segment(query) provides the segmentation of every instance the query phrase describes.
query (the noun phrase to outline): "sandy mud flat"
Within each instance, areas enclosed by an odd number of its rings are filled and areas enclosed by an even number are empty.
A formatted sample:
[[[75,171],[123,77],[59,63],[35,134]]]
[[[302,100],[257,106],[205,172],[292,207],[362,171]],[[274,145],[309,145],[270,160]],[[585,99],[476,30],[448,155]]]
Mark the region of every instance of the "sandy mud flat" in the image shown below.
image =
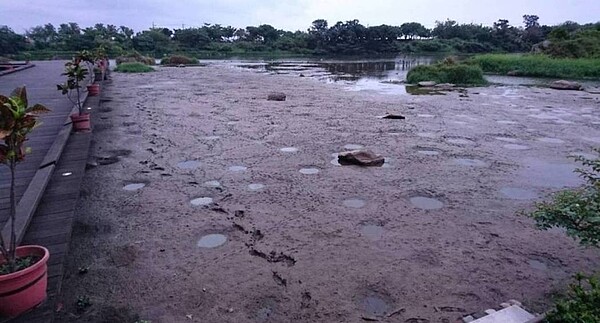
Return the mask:
[[[599,251],[583,249],[559,230],[537,232],[531,220],[518,214],[555,191],[583,183],[572,171],[578,166],[568,155],[594,156],[591,148],[600,145],[600,95],[583,92],[565,92],[533,87],[491,87],[431,96],[385,95],[372,91],[347,91],[343,85],[287,75],[269,75],[219,64],[195,68],[160,68],[154,73],[133,76],[114,73],[104,89],[102,106],[94,114],[94,138],[91,161],[82,190],[62,298],[64,321],[101,322],[132,322],[139,318],[157,322],[360,322],[367,318],[391,322],[453,322],[460,317],[516,298],[532,310],[544,311],[554,293],[564,290],[574,272],[589,272],[600,267]],[[362,146],[386,157],[384,167],[366,168],[337,165],[337,153]],[[93,304],[82,314],[76,312],[76,298],[85,294]],[[269,92],[286,92],[286,102],[266,101]],[[404,115],[405,121],[376,118],[387,113]],[[87,274],[79,274],[79,267],[89,267]]]

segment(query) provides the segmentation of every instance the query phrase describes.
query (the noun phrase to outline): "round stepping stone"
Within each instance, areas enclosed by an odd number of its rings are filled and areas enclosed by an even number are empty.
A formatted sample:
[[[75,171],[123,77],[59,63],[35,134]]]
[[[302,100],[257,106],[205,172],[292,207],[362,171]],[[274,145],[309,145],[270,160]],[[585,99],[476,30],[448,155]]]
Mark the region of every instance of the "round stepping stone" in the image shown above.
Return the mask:
[[[202,237],[197,243],[197,247],[202,248],[215,248],[220,246],[226,243],[227,239],[228,238],[224,235],[220,234],[210,234]]]
[[[528,146],[516,144],[507,144],[502,146],[506,149],[513,150],[526,150],[531,149]]]
[[[229,169],[231,172],[243,172],[247,170],[247,167],[243,166],[233,166],[229,167]]]
[[[144,187],[145,187],[146,184],[142,183],[133,183],[131,184],[125,185],[123,188],[123,190],[130,191],[135,191],[140,189]]]
[[[299,149],[295,147],[283,147],[285,148],[281,148],[280,151],[286,153],[295,153],[299,151]]]
[[[317,168],[303,168],[299,170],[300,173],[306,175],[312,175],[317,174],[321,171]]]
[[[256,191],[261,190],[265,188],[265,185],[263,184],[258,183],[248,184],[248,189],[252,191]]]
[[[351,198],[353,199],[347,199],[343,201],[343,205],[350,208],[361,208],[365,206],[366,204],[366,202],[364,200],[356,198]]]
[[[197,198],[190,201],[190,203],[194,206],[205,206],[209,205],[213,203],[213,199],[209,197],[203,197],[201,198]]]
[[[178,168],[183,169],[192,170],[198,168],[201,164],[201,162],[194,160],[191,160],[187,161],[179,162],[177,165]]]
[[[410,201],[415,207],[426,210],[432,210],[441,209],[444,205],[444,203],[434,198],[419,196],[415,197],[410,198]]]
[[[221,183],[219,181],[213,180],[212,181],[208,181],[204,182],[204,186],[211,187],[221,187]]]

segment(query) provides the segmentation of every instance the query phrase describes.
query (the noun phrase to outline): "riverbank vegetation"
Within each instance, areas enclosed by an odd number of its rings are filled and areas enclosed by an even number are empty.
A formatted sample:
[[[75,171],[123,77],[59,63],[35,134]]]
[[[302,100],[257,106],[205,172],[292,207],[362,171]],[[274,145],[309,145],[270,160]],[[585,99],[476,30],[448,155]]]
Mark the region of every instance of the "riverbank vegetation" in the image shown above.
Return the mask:
[[[600,58],[554,58],[550,56],[541,54],[520,55],[518,54],[487,54],[483,55],[476,55],[468,60],[469,63],[477,65],[486,73],[519,76],[584,79],[585,78],[600,78]]]
[[[487,83],[483,76],[483,72],[479,67],[465,64],[453,64],[439,63],[440,64],[428,65],[421,65],[410,70],[407,76],[407,82],[411,84],[416,84],[420,82],[434,81],[439,84],[443,83],[447,83],[470,86],[475,85],[482,85]]]
[[[145,73],[154,71],[155,70],[151,67],[143,63],[137,62],[134,62],[130,63],[122,63],[117,66],[114,70],[115,72],[130,73]]]
[[[324,19],[315,20],[306,31],[284,31],[267,24],[238,28],[216,24],[205,24],[200,27],[175,29],[165,28],[152,28],[137,32],[126,26],[105,25],[100,23],[90,27],[83,28],[73,22],[61,24],[57,27],[49,23],[31,28],[23,35],[15,33],[8,26],[0,26],[0,55],[23,59],[23,53],[27,51],[32,59],[68,58],[76,51],[103,47],[112,58],[135,50],[144,55],[159,58],[175,54],[197,57],[263,54],[302,55],[374,55],[381,54],[438,52],[451,53],[529,52],[533,49],[553,56],[570,57],[587,57],[598,54],[598,42],[593,41],[600,30],[600,23],[581,25],[570,21],[557,26],[540,25],[538,16],[525,15],[521,26],[510,24],[508,20],[500,19],[491,26],[475,24],[461,24],[452,20],[438,22],[430,29],[417,22],[408,22],[397,25],[364,26],[357,20],[341,21],[331,25]]]

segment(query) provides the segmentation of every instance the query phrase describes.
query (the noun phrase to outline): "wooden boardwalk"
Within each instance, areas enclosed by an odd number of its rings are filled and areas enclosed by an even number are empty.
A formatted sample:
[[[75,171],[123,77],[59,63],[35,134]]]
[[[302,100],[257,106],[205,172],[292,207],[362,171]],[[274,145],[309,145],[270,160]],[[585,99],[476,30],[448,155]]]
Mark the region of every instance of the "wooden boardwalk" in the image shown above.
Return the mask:
[[[31,103],[41,103],[52,109],[51,113],[42,117],[43,124],[33,133],[27,145],[32,148],[32,152],[23,164],[19,165],[17,174],[19,209],[27,209],[27,205],[39,203],[36,208],[31,208],[32,218],[22,233],[22,244],[33,244],[42,245],[50,250],[50,258],[48,264],[48,299],[34,310],[16,319],[10,320],[0,318],[0,322],[25,322],[29,323],[52,322],[63,276],[63,269],[69,247],[75,207],[79,196],[80,184],[84,175],[91,137],[91,133],[71,133],[71,125],[68,119],[74,105],[56,90],[56,84],[60,82],[64,62],[39,62],[36,67],[10,75],[0,77],[0,91],[5,94],[9,94],[13,87],[26,84]],[[8,217],[8,173],[3,169],[0,173],[0,230],[5,224]],[[89,97],[86,102],[86,106],[98,107],[100,97]]]

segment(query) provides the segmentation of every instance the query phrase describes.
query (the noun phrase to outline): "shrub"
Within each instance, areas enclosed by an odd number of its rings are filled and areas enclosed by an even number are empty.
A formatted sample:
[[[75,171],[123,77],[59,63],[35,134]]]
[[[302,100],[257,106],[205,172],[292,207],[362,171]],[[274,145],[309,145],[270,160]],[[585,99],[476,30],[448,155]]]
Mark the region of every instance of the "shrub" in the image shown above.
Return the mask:
[[[570,292],[567,298],[556,303],[556,308],[549,312],[546,317],[546,321],[552,323],[587,322],[600,322],[600,283],[597,277],[586,277],[581,275],[577,275],[577,284],[571,285]]]
[[[155,59],[150,57],[141,55],[139,52],[135,51],[132,52],[126,55],[117,57],[116,60],[117,65],[119,65],[123,63],[132,63],[137,62],[142,63],[148,65],[154,65],[155,63]]]
[[[151,72],[155,70],[151,67],[145,64],[138,62],[134,62],[132,63],[123,63],[117,66],[117,67],[113,70],[117,72],[130,73],[142,73]]]
[[[434,81],[438,83],[450,83],[462,85],[481,85],[486,83],[481,68],[474,66],[463,64],[438,64],[434,65],[420,65],[410,70],[407,76],[407,82],[413,84],[423,81]]]
[[[161,65],[181,65],[179,64],[188,65],[194,65],[199,64],[198,59],[180,55],[175,55],[161,59]]]

